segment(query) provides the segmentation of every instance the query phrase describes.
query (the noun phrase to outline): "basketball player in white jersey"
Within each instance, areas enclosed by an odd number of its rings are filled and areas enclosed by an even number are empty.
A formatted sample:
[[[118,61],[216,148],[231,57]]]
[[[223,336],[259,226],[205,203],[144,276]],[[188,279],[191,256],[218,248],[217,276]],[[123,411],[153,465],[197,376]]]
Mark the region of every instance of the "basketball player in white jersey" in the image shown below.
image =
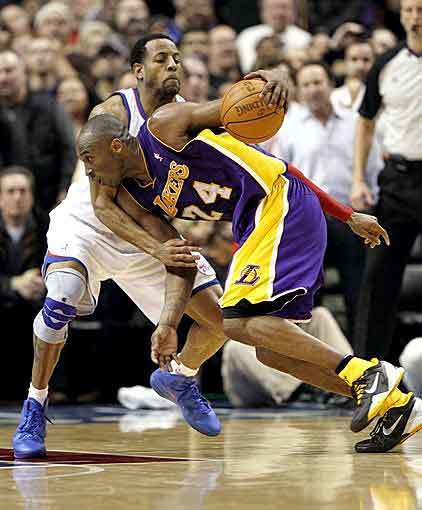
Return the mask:
[[[43,269],[48,293],[43,308],[34,320],[34,361],[28,398],[24,403],[21,420],[13,440],[15,458],[31,458],[45,455],[46,418],[45,413],[48,384],[65,342],[69,323],[78,315],[90,315],[95,309],[102,281],[111,278],[119,285],[154,324],[183,312],[177,302],[163,310],[164,294],[171,295],[172,281],[179,279],[176,268],[187,271],[197,266],[191,301],[186,311],[195,321],[189,332],[185,346],[172,365],[177,383],[178,403],[187,422],[205,435],[217,435],[220,431],[220,424],[213,410],[200,394],[194,377],[200,365],[222,346],[225,341],[218,303],[222,291],[213,269],[201,255],[192,255],[198,248],[181,239],[173,228],[161,220],[146,213],[142,227],[133,221],[114,201],[120,181],[96,182],[85,177],[81,182],[72,185],[65,200],[50,214],[51,220],[48,235],[48,250]],[[162,35],[153,34],[138,41],[132,51],[131,64],[138,81],[138,88],[119,91],[93,110],[91,116],[111,112],[127,126],[131,135],[136,136],[141,126],[152,112],[160,106],[175,100],[184,100],[177,95],[180,87],[181,66],[178,54],[169,55],[164,52],[155,51],[147,66],[143,64],[148,43],[159,45],[165,41],[168,45],[171,39]],[[254,73],[267,81],[267,101],[277,101],[285,90],[274,72]],[[171,352],[159,361],[163,364],[171,360]]]

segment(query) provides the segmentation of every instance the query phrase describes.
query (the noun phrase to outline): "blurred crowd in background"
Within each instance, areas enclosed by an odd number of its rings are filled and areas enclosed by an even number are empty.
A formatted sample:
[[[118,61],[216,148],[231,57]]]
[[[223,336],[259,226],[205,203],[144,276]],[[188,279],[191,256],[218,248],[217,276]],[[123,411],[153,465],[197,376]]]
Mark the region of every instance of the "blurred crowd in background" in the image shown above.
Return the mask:
[[[150,32],[168,33],[179,46],[182,57],[183,83],[180,93],[186,100],[198,102],[221,97],[228,87],[249,71],[284,66],[291,76],[290,107],[283,129],[264,146],[278,156],[291,160],[306,173],[306,162],[315,166],[318,155],[310,150],[298,162],[296,143],[306,145],[310,138],[301,130],[306,118],[306,107],[311,113],[330,103],[338,114],[354,119],[363,95],[366,76],[376,58],[403,39],[398,0],[179,0],[163,2],[136,0],[87,0],[59,1],[26,0],[16,3],[0,0],[0,169],[0,311],[5,369],[0,377],[0,400],[17,400],[23,397],[28,386],[32,354],[32,321],[42,302],[44,291],[40,270],[46,246],[45,236],[49,211],[64,198],[72,180],[80,179],[84,170],[75,153],[74,139],[93,107],[118,89],[137,86],[128,61],[130,49],[140,36]],[[55,375],[53,399],[59,402],[114,401],[118,386],[146,383],[150,371],[149,340],[152,326],[113,283],[105,283],[96,316],[74,322],[61,364]],[[347,239],[329,223],[329,245],[327,255],[327,284],[320,294],[319,301],[331,310],[351,343],[355,308],[361,283],[364,249],[359,241]],[[191,222],[177,220],[175,224],[181,233],[200,244],[223,284],[233,252],[230,224],[214,222]],[[318,174],[315,179],[340,200],[350,203],[353,134],[353,119],[345,138],[339,141],[337,162],[350,177],[340,187]],[[394,360],[403,345],[421,329],[415,289],[403,294],[403,304],[396,333],[399,339],[390,357]],[[203,368],[202,384],[204,392],[221,394],[220,353]],[[383,165],[382,122],[380,117],[376,148],[371,163],[374,198],[376,194],[376,178]],[[308,76],[309,61],[322,62],[322,77]],[[417,263],[422,249],[416,244],[412,261]],[[309,90],[316,79],[317,93]],[[411,275],[404,278],[410,284],[415,280]]]

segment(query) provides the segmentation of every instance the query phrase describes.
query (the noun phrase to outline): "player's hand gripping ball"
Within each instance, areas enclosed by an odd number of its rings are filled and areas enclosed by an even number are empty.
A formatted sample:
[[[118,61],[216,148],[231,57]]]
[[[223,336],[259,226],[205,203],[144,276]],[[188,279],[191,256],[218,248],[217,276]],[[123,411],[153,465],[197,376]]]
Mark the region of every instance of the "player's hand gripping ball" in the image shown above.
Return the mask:
[[[285,104],[279,105],[267,105],[264,100],[260,95],[265,85],[263,80],[255,79],[251,79],[238,82],[228,89],[223,98],[220,113],[222,122],[225,129],[235,138],[246,143],[259,143],[267,140],[274,136],[281,126],[283,122],[285,114]]]

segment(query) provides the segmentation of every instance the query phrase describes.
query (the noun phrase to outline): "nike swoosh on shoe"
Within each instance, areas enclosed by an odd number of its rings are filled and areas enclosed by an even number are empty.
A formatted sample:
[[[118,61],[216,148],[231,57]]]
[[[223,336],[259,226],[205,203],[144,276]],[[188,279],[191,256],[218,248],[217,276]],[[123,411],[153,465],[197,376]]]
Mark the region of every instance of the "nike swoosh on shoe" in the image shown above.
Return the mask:
[[[375,392],[377,388],[380,375],[379,372],[378,372],[375,377],[375,379],[373,383],[369,389],[365,389],[365,393],[370,394],[374,393]]]
[[[383,433],[388,436],[392,434],[398,425],[401,420],[403,416],[404,415],[400,415],[396,421],[394,422],[392,426],[388,428],[384,427],[383,428]]]

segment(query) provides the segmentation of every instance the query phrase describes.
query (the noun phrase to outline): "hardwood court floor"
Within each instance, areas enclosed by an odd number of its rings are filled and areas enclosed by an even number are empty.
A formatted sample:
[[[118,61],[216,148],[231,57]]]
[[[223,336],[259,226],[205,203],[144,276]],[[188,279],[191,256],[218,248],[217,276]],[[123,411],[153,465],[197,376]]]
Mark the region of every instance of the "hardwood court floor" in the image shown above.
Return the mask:
[[[364,437],[363,433],[356,435],[348,431],[350,417],[335,416],[325,412],[264,412],[260,411],[238,412],[222,411],[223,433],[215,438],[207,438],[187,427],[173,411],[143,411],[125,415],[117,408],[80,408],[62,413],[55,407],[49,411],[56,424],[49,427],[48,444],[51,456],[46,461],[13,463],[10,456],[10,442],[18,415],[0,408],[0,509],[50,510],[54,509],[221,510],[242,509],[327,510],[414,510],[422,508],[422,433],[415,436],[401,449],[389,454],[360,455],[353,453],[353,442]]]

